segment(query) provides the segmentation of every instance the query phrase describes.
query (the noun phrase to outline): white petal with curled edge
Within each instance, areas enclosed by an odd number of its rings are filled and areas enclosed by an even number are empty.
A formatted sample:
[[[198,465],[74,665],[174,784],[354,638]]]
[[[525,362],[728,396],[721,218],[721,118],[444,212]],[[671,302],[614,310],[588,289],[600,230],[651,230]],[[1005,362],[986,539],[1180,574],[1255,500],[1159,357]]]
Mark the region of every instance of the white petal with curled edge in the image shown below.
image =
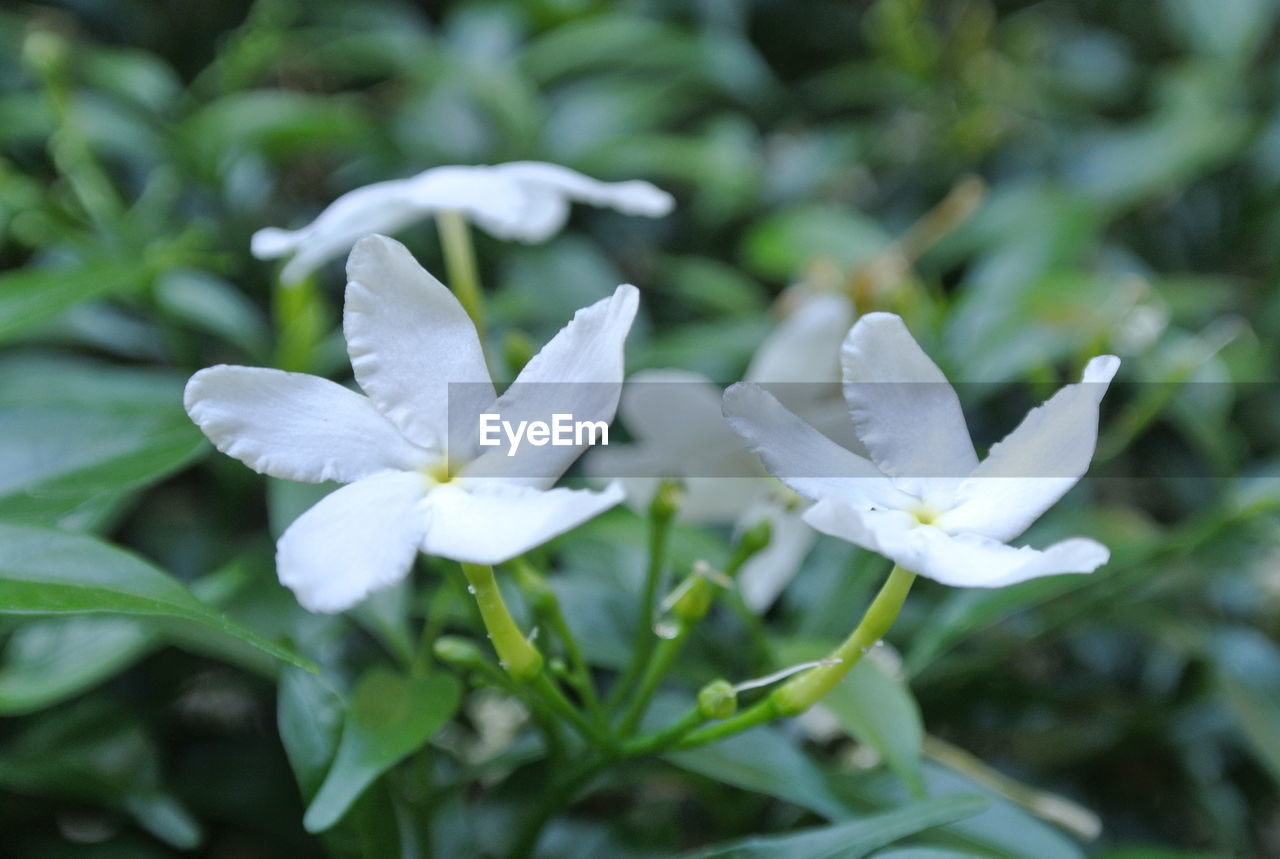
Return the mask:
[[[280,582],[294,592],[301,606],[313,612],[334,613],[353,607],[371,593],[395,584],[408,573],[426,527],[426,515],[421,502],[427,488],[421,475],[411,472],[384,472],[337,489],[299,517],[280,538],[277,547],[277,566]]]
[[[1096,448],[1100,403],[1120,364],[1115,356],[1101,356],[1088,362],[1081,383],[1064,387],[1042,405],[1031,410],[1018,427],[994,447],[969,478],[961,482],[956,494],[957,505],[938,519],[936,525],[950,532],[972,532],[1003,541],[1016,537],[1063,496],[1086,473]]]
[[[523,161],[496,165],[490,169],[521,182],[547,188],[577,201],[600,207],[609,207],[626,214],[653,217],[662,217],[672,210],[674,201],[671,195],[650,183],[642,181],[602,182],[562,166],[544,162]]]
[[[817,533],[803,520],[802,511],[787,509],[775,503],[769,506],[761,505],[743,514],[741,521],[743,528],[750,528],[766,517],[771,523],[770,539],[767,546],[748,560],[740,570],[737,577],[741,594],[748,607],[762,613],[771,606],[788,583],[792,580],[817,539]]]
[[[845,395],[858,435],[881,470],[893,476],[916,479],[968,476],[978,463],[956,393],[933,361],[922,351],[899,316],[876,312],[861,317],[850,331],[841,350]]]
[[[329,260],[348,252],[359,237],[371,233],[394,232],[422,217],[424,211],[412,195],[411,180],[390,180],[358,188],[337,198],[309,224],[295,231],[288,231],[272,228],[260,230],[251,238],[251,252],[259,259],[268,259],[294,254],[281,273],[281,280],[287,284],[296,283]]]
[[[814,500],[830,495],[843,497],[859,507],[897,507],[912,503],[914,499],[895,488],[892,482],[870,462],[839,446],[791,412],[760,386],[750,383],[738,383],[726,390],[724,398],[724,413],[729,422],[760,457],[767,471],[801,495]]]
[[[592,422],[612,422],[621,392],[624,368],[623,347],[638,307],[638,291],[633,285],[620,285],[613,295],[577,312],[574,317],[525,367],[489,411],[516,427],[522,421],[552,424],[556,415],[564,416],[563,423]],[[504,434],[500,445],[484,448],[484,452],[461,471],[464,476],[500,478],[539,488],[550,486],[586,449],[587,432],[581,434],[584,444],[531,444],[527,439],[517,446],[514,455],[508,456],[509,445]],[[577,432],[568,433],[576,440]]]
[[[428,496],[429,524],[421,546],[425,553],[464,562],[479,564],[500,564],[528,551],[582,524],[622,501],[625,493],[616,482],[600,492],[562,488],[543,490],[496,481],[474,481],[465,489],[452,483],[435,488]]]
[[[448,445],[450,459],[463,462],[473,454],[479,413],[492,404],[495,394],[475,327],[453,294],[420,266],[403,245],[384,236],[368,236],[360,240],[350,255],[343,326],[356,379],[372,401],[406,436],[420,444],[442,450]]]
[[[1084,538],[1068,539],[1041,550],[1024,547],[1016,548],[980,535],[968,533],[951,535],[934,526],[920,524],[912,515],[899,511],[858,510],[839,499],[831,498],[815,504],[804,516],[806,522],[818,530],[883,555],[905,569],[947,585],[962,587],[1003,587],[1036,578],[1067,573],[1089,573],[1109,560],[1109,550],[1095,541]]]
[[[388,469],[414,469],[431,460],[431,453],[410,443],[366,398],[324,378],[272,369],[219,365],[196,372],[185,388],[184,403],[188,414],[221,452],[239,459],[257,472],[284,479],[315,483],[327,481],[351,482]]]

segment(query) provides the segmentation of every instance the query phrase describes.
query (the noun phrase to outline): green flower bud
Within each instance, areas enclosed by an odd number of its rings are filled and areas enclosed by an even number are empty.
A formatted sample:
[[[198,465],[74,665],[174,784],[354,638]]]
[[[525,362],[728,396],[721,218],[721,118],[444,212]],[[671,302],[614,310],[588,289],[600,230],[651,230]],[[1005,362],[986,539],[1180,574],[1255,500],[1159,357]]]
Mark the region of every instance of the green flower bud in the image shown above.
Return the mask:
[[[709,611],[714,594],[710,581],[703,575],[696,571],[680,586],[679,594],[671,605],[671,614],[685,625],[694,624],[701,620]]]
[[[674,517],[683,498],[683,491],[679,484],[673,481],[663,481],[650,504],[650,514],[658,520],[669,520]]]
[[[708,719],[723,720],[733,715],[737,709],[737,694],[733,687],[728,681],[722,679],[713,681],[702,688],[698,694],[698,708],[701,715]]]
[[[473,669],[487,661],[479,648],[470,640],[454,636],[442,636],[436,640],[433,646],[433,653],[440,662],[461,668]]]

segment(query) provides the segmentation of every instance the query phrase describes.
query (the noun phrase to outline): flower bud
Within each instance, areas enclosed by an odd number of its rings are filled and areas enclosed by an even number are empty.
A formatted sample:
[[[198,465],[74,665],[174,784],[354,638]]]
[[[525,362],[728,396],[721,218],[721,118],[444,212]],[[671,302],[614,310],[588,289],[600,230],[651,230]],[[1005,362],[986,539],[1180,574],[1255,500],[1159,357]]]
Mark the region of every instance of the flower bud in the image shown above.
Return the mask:
[[[768,519],[762,519],[742,534],[739,540],[739,549],[749,555],[753,555],[767,547],[771,541],[772,533],[772,522]]]
[[[442,636],[436,640],[433,646],[433,654],[443,663],[465,669],[473,669],[484,664],[487,660],[476,645],[468,639],[454,636]]]
[[[710,682],[698,692],[698,709],[700,714],[708,719],[721,720],[731,716],[737,711],[737,694],[732,685],[726,680],[721,679]]]
[[[61,73],[66,66],[70,53],[66,39],[61,35],[45,29],[34,29],[27,36],[22,45],[22,56],[26,65],[33,73],[42,78],[51,78]]]
[[[695,569],[677,591],[679,595],[673,601],[670,609],[671,615],[686,625],[697,623],[705,616],[710,608],[713,597],[712,585],[706,576]]]
[[[662,481],[650,504],[650,513],[655,519],[667,521],[673,518],[678,509],[680,503],[683,499],[683,490],[676,481]]]

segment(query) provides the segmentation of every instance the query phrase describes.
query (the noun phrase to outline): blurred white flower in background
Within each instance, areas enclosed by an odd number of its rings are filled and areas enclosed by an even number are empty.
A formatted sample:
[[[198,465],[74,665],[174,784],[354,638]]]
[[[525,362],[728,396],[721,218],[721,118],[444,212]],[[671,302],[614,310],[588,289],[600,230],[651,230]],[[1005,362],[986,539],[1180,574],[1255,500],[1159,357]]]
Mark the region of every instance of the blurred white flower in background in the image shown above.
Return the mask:
[[[678,514],[682,521],[733,526],[739,533],[767,519],[771,527],[770,544],[747,561],[736,577],[745,602],[756,611],[765,611],[795,574],[817,537],[801,516],[808,502],[768,475],[723,417],[721,388],[699,374],[679,369],[644,370],[628,378],[619,408],[620,418],[636,441],[632,446],[615,445],[590,451],[585,464],[592,476],[622,481],[632,505],[646,507],[662,478],[679,479],[685,493]],[[854,317],[853,303],[842,293],[794,288],[783,302],[793,309],[756,351],[744,377],[761,383],[796,383],[779,388],[790,406],[818,426],[848,426],[847,416],[838,394],[840,344]]]
[[[292,257],[280,273],[283,283],[296,283],[326,262],[349,251],[357,239],[371,233],[392,233],[435,213],[454,210],[497,238],[533,243],[545,241],[561,229],[568,218],[571,201],[615,209],[625,214],[659,218],[672,210],[674,200],[668,193],[645,181],[602,182],[561,166],[542,162],[514,162],[490,166],[441,166],[406,179],[385,181],[358,188],[339,197],[308,225],[294,231],[268,227],[255,233],[250,244],[253,255],[261,259]]]
[[[727,390],[723,408],[732,425],[758,452],[766,468],[794,490],[817,502],[803,516],[812,527],[883,555],[907,570],[954,586],[999,587],[1047,575],[1091,572],[1110,558],[1107,548],[1087,538],[1066,539],[1042,551],[1007,545],[1075,485],[1087,470],[1096,445],[1100,402],[1120,363],[1115,356],[1096,357],[1086,366],[1081,384],[1067,386],[1035,410],[979,464],[954,390],[896,315],[874,312],[859,319],[847,336],[842,351],[845,398],[866,457],[843,447],[807,423],[756,384],[740,383]]]
[[[271,369],[221,365],[198,371],[186,386],[186,411],[220,450],[266,475],[296,481],[346,483],[297,519],[278,540],[278,575],[309,611],[344,611],[371,593],[396,583],[407,574],[417,551],[474,564],[500,564],[592,518],[623,499],[622,487],[613,484],[602,492],[550,487],[581,453],[584,446],[525,446],[513,457],[502,447],[478,447],[479,414],[547,419],[552,411],[571,412],[577,420],[613,420],[623,377],[623,345],[637,310],[638,290],[629,284],[581,311],[526,365],[506,394],[496,396],[474,325],[451,292],[419,265],[401,244],[379,235],[362,239],[350,255],[343,328],[356,378],[365,396],[320,377]]]

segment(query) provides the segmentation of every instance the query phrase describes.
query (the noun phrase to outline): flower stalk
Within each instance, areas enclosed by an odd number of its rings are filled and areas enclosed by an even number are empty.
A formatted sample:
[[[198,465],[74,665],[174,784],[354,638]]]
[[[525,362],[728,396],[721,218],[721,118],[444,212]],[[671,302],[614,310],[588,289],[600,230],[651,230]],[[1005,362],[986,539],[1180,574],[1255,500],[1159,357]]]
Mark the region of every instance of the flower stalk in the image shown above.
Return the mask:
[[[469,225],[463,213],[457,210],[442,210],[435,215],[441,241],[449,285],[473,322],[481,342],[485,340],[486,331],[483,295],[479,279],[477,263]]]
[[[679,486],[673,482],[664,482],[659,488],[649,507],[650,528],[649,559],[640,602],[635,641],[632,652],[632,661],[610,696],[610,704],[614,705],[627,698],[648,664],[655,646],[652,624],[660,579],[665,560],[670,527],[677,512],[680,494]]]
[[[778,718],[799,715],[827,694],[883,636],[893,624],[915,579],[916,575],[895,565],[888,578],[853,632],[820,664],[795,677],[756,704],[724,721],[689,735],[677,745],[681,748],[704,745]]]
[[[565,618],[558,598],[543,576],[524,558],[517,558],[510,565],[517,583],[540,619],[561,643],[569,663],[566,678],[578,694],[588,713],[598,721],[603,722],[603,712],[591,676],[590,669],[580,647]]]
[[[701,571],[695,569],[688,580],[681,585],[681,592],[670,610],[677,623],[675,634],[668,638],[660,638],[642,673],[636,693],[627,707],[619,727],[619,734],[625,737],[633,732],[643,717],[653,696],[662,680],[667,674],[684,647],[695,626],[708,613],[713,597],[712,584]]]
[[[525,637],[512,618],[499,589],[491,566],[473,564],[463,562],[461,566],[467,579],[470,592],[474,595],[484,624],[503,669],[519,684],[531,684],[541,673],[544,662],[542,655]]]

